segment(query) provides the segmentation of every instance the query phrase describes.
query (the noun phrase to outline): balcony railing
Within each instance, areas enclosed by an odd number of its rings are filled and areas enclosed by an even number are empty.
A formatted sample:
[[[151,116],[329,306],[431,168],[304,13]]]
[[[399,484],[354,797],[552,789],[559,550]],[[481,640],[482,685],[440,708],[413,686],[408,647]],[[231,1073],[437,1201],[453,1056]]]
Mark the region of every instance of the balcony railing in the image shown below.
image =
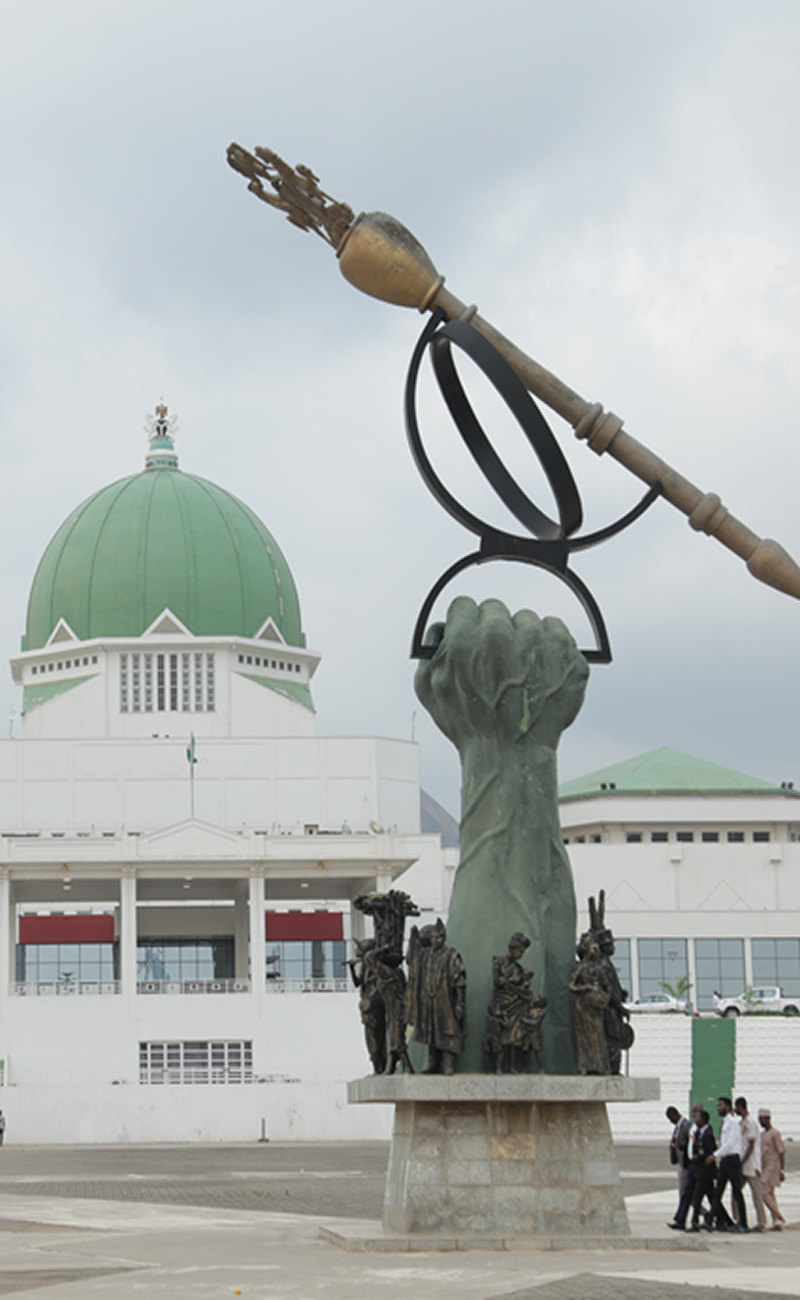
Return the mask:
[[[348,992],[352,987],[346,978],[314,978],[288,979],[267,977],[266,988],[268,993],[286,994],[332,992]]]
[[[210,995],[250,993],[252,987],[250,979],[207,979],[203,980],[137,980],[136,994],[147,996],[168,995]],[[13,993],[18,996],[36,997],[49,996],[115,995],[121,994],[121,982],[117,980],[19,981],[12,985]],[[268,978],[265,983],[266,991],[272,994],[339,993],[352,992],[352,986],[346,978]]]
[[[18,996],[69,996],[119,994],[121,990],[120,980],[57,980],[55,981],[22,981],[13,984],[13,992]]]
[[[189,995],[250,993],[252,984],[249,979],[191,979],[187,980],[137,980],[137,993],[144,995]]]

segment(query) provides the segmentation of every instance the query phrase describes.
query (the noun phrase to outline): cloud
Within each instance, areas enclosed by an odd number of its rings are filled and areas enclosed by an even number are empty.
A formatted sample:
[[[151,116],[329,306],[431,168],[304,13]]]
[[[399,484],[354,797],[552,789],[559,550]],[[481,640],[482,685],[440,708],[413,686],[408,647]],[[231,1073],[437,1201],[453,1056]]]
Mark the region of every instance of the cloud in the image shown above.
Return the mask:
[[[363,298],[342,281],[331,251],[254,200],[223,160],[228,141],[266,144],[318,171],[325,189],[357,208],[390,210],[416,232],[456,292],[580,393],[620,413],[630,431],[749,524],[800,554],[794,486],[797,470],[798,179],[790,160],[798,111],[796,5],[780,0],[761,10],[735,0],[688,2],[498,0],[492,7],[412,0],[400,11],[356,0],[298,5],[235,0],[223,8],[172,0],[111,7],[97,0],[30,0],[7,17],[0,63],[0,109],[16,128],[3,160],[4,201],[0,218],[0,412],[4,430],[5,506],[0,518],[3,654],[15,651],[34,565],[55,529],[79,499],[143,464],[143,415],[161,395],[179,412],[181,465],[236,492],[263,517],[286,553],[299,586],[309,641],[325,655],[315,683],[320,730],[409,735],[414,711],[426,785],[452,809],[457,804],[457,763],[414,699],[408,642],[421,600],[438,574],[474,544],[430,498],[405,449],[400,401],[406,365],[423,319]],[[593,670],[587,706],[562,743],[566,776],[666,743],[759,775],[794,779],[796,605],[750,579],[739,559],[691,531],[678,513],[660,502],[627,534],[575,563],[604,608],[616,656],[612,666]],[[588,526],[599,527],[631,507],[643,487],[620,467],[578,445],[561,420],[551,417],[582,490]],[[560,613],[582,641],[588,631],[569,594],[522,566],[471,574],[461,588]],[[445,473],[482,508],[496,509],[456,452],[449,427],[429,394],[425,423]],[[492,401],[480,404],[520,477],[545,505],[548,496]]]

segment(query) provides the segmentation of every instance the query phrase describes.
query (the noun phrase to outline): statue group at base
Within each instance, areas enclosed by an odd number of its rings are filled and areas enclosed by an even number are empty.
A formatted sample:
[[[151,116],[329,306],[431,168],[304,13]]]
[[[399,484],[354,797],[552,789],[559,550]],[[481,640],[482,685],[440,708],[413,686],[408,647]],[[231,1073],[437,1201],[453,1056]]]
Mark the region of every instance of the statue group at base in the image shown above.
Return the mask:
[[[434,926],[412,927],[407,957],[408,968],[407,1019],[413,1030],[414,1041],[427,1045],[429,1054],[428,1065],[425,1073],[450,1075],[454,1074],[456,1057],[463,1051],[465,1035],[466,974],[462,957],[452,948],[446,946],[446,928],[439,919]]]
[[[577,947],[578,962],[569,985],[572,996],[573,1030],[578,1070],[582,1075],[620,1075],[622,1052],[633,1046],[634,1034],[625,1005],[629,992],[622,988],[617,970],[612,959],[615,949],[613,933],[605,924],[605,894],[601,889],[597,904],[592,896],[589,900],[590,929],[581,935]]]
[[[532,988],[533,971],[522,967],[521,960],[531,941],[519,931],[510,937],[507,955],[493,957],[493,995],[488,1007],[487,1027],[483,1045],[484,1060],[494,1059],[495,1073],[527,1073],[531,1050],[541,1072],[543,1063],[542,1038],[541,1028],[547,1002],[546,997],[534,995]]]
[[[446,931],[442,921],[420,928],[413,925],[407,954],[408,978],[402,968],[405,919],[420,912],[408,895],[398,890],[359,896],[354,902],[356,909],[373,918],[376,938],[355,940],[355,958],[348,962],[354,984],[359,992],[359,1006],[367,1047],[374,1073],[392,1075],[399,1064],[405,1073],[415,1073],[408,1054],[409,1031],[413,1030],[413,1041],[428,1046],[429,1058],[426,1073],[454,1074],[456,1057],[463,1050],[466,997],[466,972],[460,954],[446,946]]]

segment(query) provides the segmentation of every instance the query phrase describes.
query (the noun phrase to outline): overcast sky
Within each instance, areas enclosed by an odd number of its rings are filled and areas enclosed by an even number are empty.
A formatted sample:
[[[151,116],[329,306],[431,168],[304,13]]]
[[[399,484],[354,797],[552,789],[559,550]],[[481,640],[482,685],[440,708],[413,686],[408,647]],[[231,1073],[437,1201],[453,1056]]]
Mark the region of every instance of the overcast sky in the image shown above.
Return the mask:
[[[316,170],[325,189],[357,210],[388,210],[414,230],[455,292],[578,391],[623,416],[628,429],[755,530],[800,556],[798,408],[800,13],[796,0],[493,0],[406,0],[405,5],[327,0],[136,0],[3,0],[0,72],[3,149],[0,177],[0,415],[4,449],[0,655],[18,649],[30,582],[43,549],[67,513],[90,493],[144,465],[144,416],[161,396],[178,415],[180,466],[232,490],[262,517],[285,552],[299,588],[308,643],[325,656],[314,683],[320,733],[418,736],[425,787],[457,814],[458,760],[414,699],[408,645],[419,605],[437,576],[474,542],[439,509],[413,467],[403,433],[401,399],[406,366],[423,317],[364,298],[343,280],[331,250],[255,200],[224,161],[227,143],[263,144]],[[593,669],[584,710],[561,744],[562,779],[665,744],[773,781],[799,780],[798,603],[755,582],[741,562],[662,501],[628,533],[575,562],[606,614],[615,662]],[[586,645],[583,615],[565,588],[524,566],[489,567],[466,576],[457,589],[562,616]],[[641,496],[641,484],[609,459],[599,460],[551,417],[579,482],[591,528],[613,520]],[[441,466],[476,506],[489,509],[432,399],[424,406]],[[546,507],[546,491],[516,448],[514,467]],[[20,708],[11,683],[0,692],[0,707]]]

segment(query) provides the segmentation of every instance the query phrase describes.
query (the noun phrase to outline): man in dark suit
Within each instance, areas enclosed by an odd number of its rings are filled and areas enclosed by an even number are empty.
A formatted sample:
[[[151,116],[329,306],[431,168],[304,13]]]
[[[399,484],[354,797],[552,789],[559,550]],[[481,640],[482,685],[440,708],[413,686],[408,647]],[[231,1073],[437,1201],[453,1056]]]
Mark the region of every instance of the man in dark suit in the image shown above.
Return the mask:
[[[690,1207],[692,1211],[691,1231],[700,1230],[700,1209],[703,1198],[707,1197],[710,1207],[713,1201],[716,1141],[711,1127],[709,1114],[697,1101],[692,1107],[692,1125],[687,1146],[688,1176],[674,1219],[668,1226],[677,1230],[686,1229],[686,1220]],[[705,1220],[707,1227],[710,1211]]]

